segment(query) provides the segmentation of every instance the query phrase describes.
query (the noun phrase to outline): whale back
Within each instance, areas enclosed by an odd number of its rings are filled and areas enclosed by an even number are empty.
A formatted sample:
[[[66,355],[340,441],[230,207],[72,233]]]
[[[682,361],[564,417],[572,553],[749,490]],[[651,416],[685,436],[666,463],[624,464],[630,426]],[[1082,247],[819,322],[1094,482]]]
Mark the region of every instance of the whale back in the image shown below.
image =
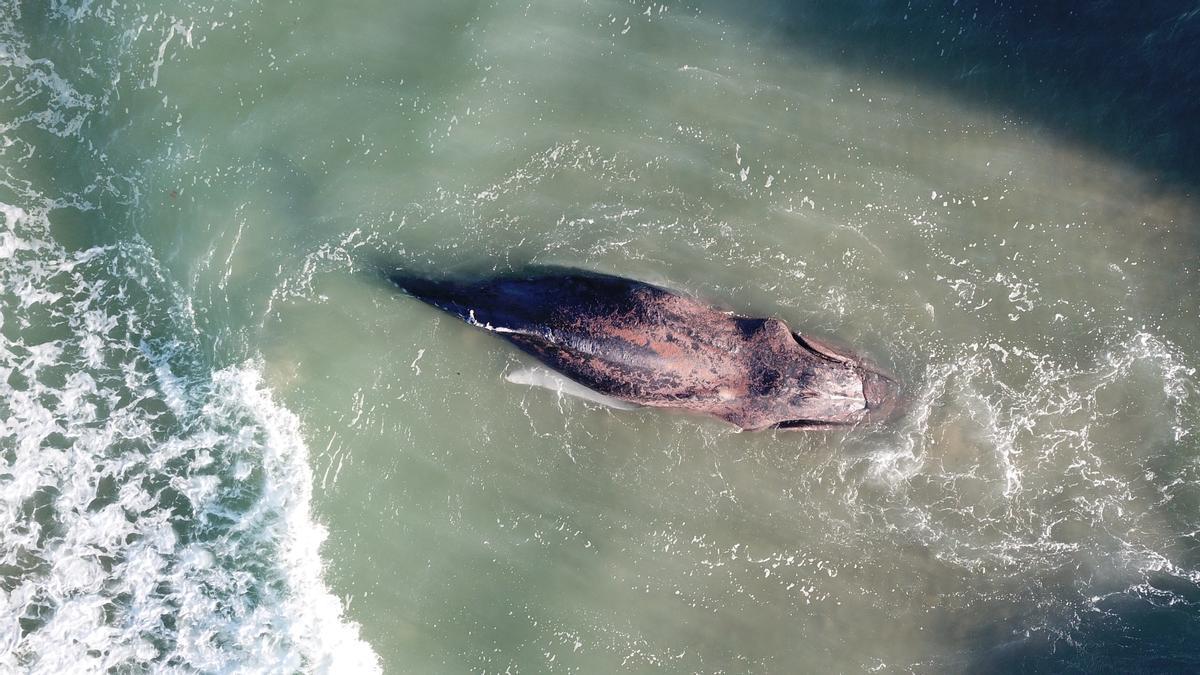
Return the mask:
[[[643,282],[615,276],[579,270],[546,267],[515,276],[501,276],[474,281],[438,280],[398,273],[390,274],[390,282],[406,293],[474,325],[502,333],[543,335],[547,327],[586,317],[602,317],[627,314],[637,309],[647,296],[670,296],[670,292]]]

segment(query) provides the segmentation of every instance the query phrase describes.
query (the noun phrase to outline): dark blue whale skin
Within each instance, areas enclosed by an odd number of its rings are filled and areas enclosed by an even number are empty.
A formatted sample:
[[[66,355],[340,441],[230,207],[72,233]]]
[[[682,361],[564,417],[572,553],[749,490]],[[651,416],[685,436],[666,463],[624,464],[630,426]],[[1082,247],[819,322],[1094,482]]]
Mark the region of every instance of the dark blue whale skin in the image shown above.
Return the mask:
[[[900,387],[893,377],[861,357],[794,332],[779,319],[743,317],[673,291],[640,281],[576,269],[542,267],[518,273],[470,279],[432,279],[396,272],[388,277],[402,291],[482,329],[491,331],[570,379],[603,394],[639,405],[691,410],[720,418],[742,429],[826,429],[889,418],[895,412]]]

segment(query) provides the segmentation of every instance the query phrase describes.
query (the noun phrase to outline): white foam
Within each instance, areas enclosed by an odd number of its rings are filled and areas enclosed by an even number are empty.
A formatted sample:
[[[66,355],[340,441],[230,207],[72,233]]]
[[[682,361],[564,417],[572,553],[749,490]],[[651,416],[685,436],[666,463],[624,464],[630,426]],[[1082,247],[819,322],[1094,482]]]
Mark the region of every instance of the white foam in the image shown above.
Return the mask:
[[[327,534],[326,530],[314,522],[311,511],[312,478],[307,447],[302,438],[298,417],[274,401],[270,393],[261,383],[261,370],[257,367],[221,371],[213,380],[218,389],[229,391],[233,398],[248,408],[267,433],[262,459],[264,472],[278,480],[278,490],[270,497],[284,524],[278,555],[292,592],[281,609],[285,616],[294,617],[288,626],[293,644],[300,647],[310,668],[318,672],[368,673],[380,671],[378,657],[358,635],[358,625],[344,620],[341,602],[324,585],[319,549]]]
[[[926,372],[924,387],[913,399],[899,447],[886,447],[867,455],[866,478],[885,483],[896,500],[896,523],[932,547],[941,559],[978,571],[1005,567],[1023,573],[1060,566],[1089,551],[1108,550],[1110,535],[1122,539],[1119,554],[1106,556],[1107,574],[1139,581],[1151,573],[1166,573],[1195,583],[1197,574],[1174,559],[1175,536],[1155,521],[1160,507],[1170,501],[1175,491],[1195,482],[1194,466],[1161,489],[1161,503],[1141,502],[1138,470],[1146,465],[1139,455],[1113,456],[1110,441],[1097,444],[1114,414],[1106,402],[1140,375],[1161,381],[1165,416],[1172,419],[1175,442],[1191,433],[1195,421],[1188,417],[1200,397],[1193,368],[1186,365],[1176,347],[1144,330],[1110,340],[1110,347],[1081,362],[1061,363],[1025,347],[1004,354],[987,344],[966,344],[948,359],[950,364]],[[1059,523],[1090,523],[1089,539],[1080,544],[1060,541]],[[952,419],[939,422],[941,433],[959,428],[963,437],[950,440],[930,434],[929,418],[935,413]],[[959,480],[988,488],[968,502],[955,486]],[[908,491],[909,481],[919,477],[920,484],[941,486],[922,497]],[[1009,376],[1020,367],[1030,375],[1019,387],[1006,384],[1000,372]],[[1072,484],[1075,498],[1062,500],[1059,489]],[[1153,446],[1139,441],[1130,451],[1154,452]],[[845,458],[844,476],[862,458]],[[979,508],[964,519],[964,508]]]
[[[0,483],[0,563],[18,571],[5,574],[12,590],[0,597],[0,671],[87,672],[165,668],[206,672],[378,672],[378,659],[324,583],[320,547],[327,534],[312,515],[312,475],[298,417],[274,401],[255,362],[205,373],[189,355],[191,346],[159,335],[187,336],[178,294],[163,278],[145,247],[123,244],[73,255],[52,243],[45,211],[1,205],[0,239],[9,255],[0,270],[1,312],[9,321],[0,339],[0,396],[8,409],[0,425],[0,470],[12,477]],[[68,336],[36,343],[26,337],[24,316],[35,309],[70,327]],[[111,270],[127,270],[119,285],[141,285],[148,299],[131,306],[111,293]]]

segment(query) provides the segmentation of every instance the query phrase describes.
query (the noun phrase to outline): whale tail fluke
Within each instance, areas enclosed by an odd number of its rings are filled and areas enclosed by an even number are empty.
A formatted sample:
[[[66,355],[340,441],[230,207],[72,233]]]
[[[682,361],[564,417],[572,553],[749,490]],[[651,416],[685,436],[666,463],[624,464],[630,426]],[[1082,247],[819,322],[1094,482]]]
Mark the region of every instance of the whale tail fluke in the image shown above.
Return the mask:
[[[465,319],[471,311],[467,305],[469,296],[463,284],[447,280],[439,280],[400,271],[391,271],[386,273],[388,281],[400,291],[419,300]]]
[[[448,296],[451,289],[449,283],[415,275],[408,274],[401,272],[392,272],[387,274],[388,281],[402,292],[409,295],[428,302]]]
[[[491,331],[509,334],[526,334],[535,326],[543,325],[547,320],[555,298],[538,287],[537,281],[502,278],[480,280],[476,279],[437,279],[400,269],[381,267],[384,276],[395,288],[408,295],[453,315],[471,325]]]

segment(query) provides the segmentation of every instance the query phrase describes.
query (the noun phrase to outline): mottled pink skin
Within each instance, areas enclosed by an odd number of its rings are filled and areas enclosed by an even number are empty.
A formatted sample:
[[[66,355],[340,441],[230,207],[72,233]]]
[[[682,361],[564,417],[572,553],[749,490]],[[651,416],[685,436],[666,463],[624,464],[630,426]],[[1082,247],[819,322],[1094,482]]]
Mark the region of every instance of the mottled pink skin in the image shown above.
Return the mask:
[[[557,270],[521,277],[503,277],[464,284],[393,277],[396,284],[417,297],[456,314],[472,324],[494,332],[575,381],[607,395],[640,405],[684,409],[718,417],[748,431],[767,428],[828,428],[852,424],[889,413],[895,396],[895,381],[857,358],[795,334],[780,320],[741,317],[671,291],[637,281],[573,270]]]

